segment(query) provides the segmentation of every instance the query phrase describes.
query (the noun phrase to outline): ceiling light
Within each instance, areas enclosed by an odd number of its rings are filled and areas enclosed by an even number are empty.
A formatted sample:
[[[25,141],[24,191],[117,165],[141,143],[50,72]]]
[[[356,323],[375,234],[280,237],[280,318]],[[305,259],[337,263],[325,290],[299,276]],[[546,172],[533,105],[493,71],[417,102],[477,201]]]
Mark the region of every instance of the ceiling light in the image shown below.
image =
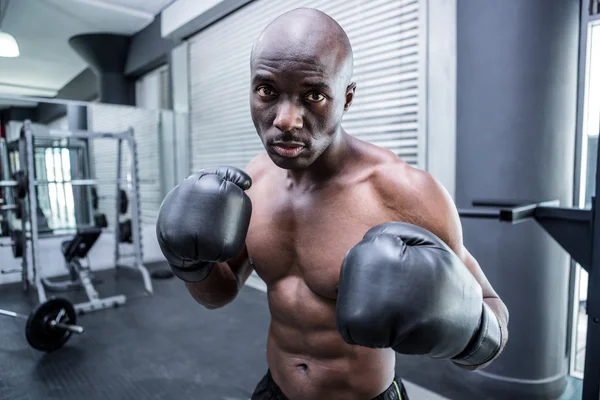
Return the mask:
[[[18,57],[20,54],[18,44],[13,36],[5,32],[0,32],[0,57]]]

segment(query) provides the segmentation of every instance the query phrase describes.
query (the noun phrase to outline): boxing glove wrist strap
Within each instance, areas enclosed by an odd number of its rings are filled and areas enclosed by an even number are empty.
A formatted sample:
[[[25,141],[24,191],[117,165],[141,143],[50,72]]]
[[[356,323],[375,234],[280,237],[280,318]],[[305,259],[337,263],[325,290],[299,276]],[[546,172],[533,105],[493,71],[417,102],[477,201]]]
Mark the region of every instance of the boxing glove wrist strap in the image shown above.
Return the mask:
[[[179,267],[174,265],[170,263],[171,270],[176,277],[184,281],[192,283],[199,282],[205,279],[210,273],[214,264],[213,263],[200,261],[196,264],[190,265],[186,265],[185,268]]]
[[[489,306],[484,301],[482,315],[479,327],[473,338],[466,349],[452,359],[455,364],[459,365],[472,367],[482,365],[494,358],[500,350],[501,344],[501,329],[497,318]]]

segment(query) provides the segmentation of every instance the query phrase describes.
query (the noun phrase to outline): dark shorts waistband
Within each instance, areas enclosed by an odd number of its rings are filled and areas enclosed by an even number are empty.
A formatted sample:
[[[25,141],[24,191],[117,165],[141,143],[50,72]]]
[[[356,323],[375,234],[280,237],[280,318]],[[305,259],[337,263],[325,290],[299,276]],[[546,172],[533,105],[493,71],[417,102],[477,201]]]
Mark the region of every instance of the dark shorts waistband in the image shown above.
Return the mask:
[[[273,379],[269,369],[266,374],[257,385],[253,394],[252,395],[251,400],[287,400],[287,399]],[[377,396],[371,400],[409,400],[406,390],[400,378],[396,376],[391,384],[384,392]]]

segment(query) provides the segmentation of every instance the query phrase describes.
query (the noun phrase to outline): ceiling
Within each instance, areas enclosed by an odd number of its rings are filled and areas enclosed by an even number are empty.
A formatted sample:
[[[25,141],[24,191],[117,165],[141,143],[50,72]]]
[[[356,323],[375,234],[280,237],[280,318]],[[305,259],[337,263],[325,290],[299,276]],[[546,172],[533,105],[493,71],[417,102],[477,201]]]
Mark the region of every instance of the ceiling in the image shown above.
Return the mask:
[[[53,97],[62,87],[88,67],[69,45],[67,40],[74,35],[85,33],[111,33],[131,35],[146,27],[162,9],[175,0],[8,0],[0,0],[6,9],[2,23],[2,30],[13,35],[19,44],[21,56],[16,58],[0,58],[0,94]]]

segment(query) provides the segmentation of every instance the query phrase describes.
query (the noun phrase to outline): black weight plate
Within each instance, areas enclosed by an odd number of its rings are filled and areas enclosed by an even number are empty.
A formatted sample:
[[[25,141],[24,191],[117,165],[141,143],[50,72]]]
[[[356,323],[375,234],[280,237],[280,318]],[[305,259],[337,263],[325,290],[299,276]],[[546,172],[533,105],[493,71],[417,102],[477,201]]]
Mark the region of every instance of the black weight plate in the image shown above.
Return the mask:
[[[64,308],[65,314],[60,322],[72,324],[77,324],[77,314],[72,304],[68,300],[61,298],[53,298],[39,305],[30,315],[27,321],[26,328],[26,338],[31,347],[37,350],[47,352],[51,352],[60,348],[67,342],[71,335],[71,332],[58,328],[51,328],[50,321],[55,319]]]
[[[127,213],[129,203],[127,194],[126,190],[120,189],[119,194],[119,211],[121,215],[123,215]]]
[[[23,208],[26,206],[24,201],[22,200],[17,200],[16,206],[18,207],[14,210],[15,216],[18,220],[21,220],[23,217]]]
[[[20,199],[25,198],[28,192],[28,180],[27,176],[23,170],[19,170],[13,174],[13,178],[16,182],[16,186],[13,188],[13,192],[16,197]]]
[[[121,221],[119,224],[119,241],[122,243],[133,243],[132,234],[132,224],[130,219],[126,219],[128,220]]]
[[[2,231],[1,234],[2,237],[9,237],[10,235],[10,225],[8,219],[4,219],[6,218],[4,216],[3,218],[0,222],[0,230]]]
[[[25,245],[25,236],[21,230],[14,230],[9,233],[11,234],[12,248],[14,258],[20,258],[23,256]]]

